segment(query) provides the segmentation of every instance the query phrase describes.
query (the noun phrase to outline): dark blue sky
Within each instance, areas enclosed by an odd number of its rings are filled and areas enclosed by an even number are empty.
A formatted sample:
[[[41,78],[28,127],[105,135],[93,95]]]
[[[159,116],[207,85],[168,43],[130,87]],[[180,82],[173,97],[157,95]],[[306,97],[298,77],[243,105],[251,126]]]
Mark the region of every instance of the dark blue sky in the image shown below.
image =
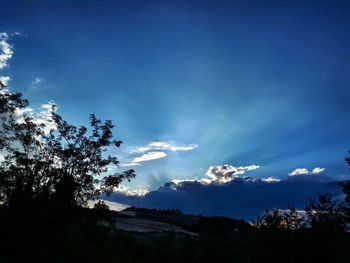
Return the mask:
[[[44,1],[1,1],[0,32],[21,33],[10,37],[9,42],[13,45],[14,55],[3,73],[11,76],[10,89],[22,91],[34,108],[52,99],[59,105],[59,113],[67,120],[76,124],[86,124],[89,113],[95,113],[101,118],[113,120],[117,124],[116,135],[125,142],[118,154],[123,164],[132,164],[138,176],[128,187],[153,189],[173,179],[190,179],[206,177],[205,173],[210,166],[228,164],[234,166],[260,165],[253,175],[258,178],[268,177],[285,178],[296,168],[326,168],[327,175],[336,178],[349,174],[344,158],[350,148],[350,86],[350,1]]]

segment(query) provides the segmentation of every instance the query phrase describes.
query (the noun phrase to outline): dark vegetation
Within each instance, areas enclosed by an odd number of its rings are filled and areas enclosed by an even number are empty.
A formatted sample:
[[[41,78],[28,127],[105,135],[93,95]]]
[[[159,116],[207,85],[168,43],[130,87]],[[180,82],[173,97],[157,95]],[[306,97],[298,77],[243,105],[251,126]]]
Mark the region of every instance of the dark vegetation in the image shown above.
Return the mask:
[[[120,214],[110,211],[103,202],[98,202],[93,209],[87,208],[87,202],[102,195],[108,195],[124,180],[131,180],[135,175],[133,170],[110,174],[108,168],[112,166],[118,167],[118,160],[108,154],[107,148],[120,146],[121,142],[113,139],[112,129],[114,125],[109,121],[103,122],[91,114],[90,119],[91,129],[70,125],[52,110],[51,123],[55,129],[48,130],[48,125],[38,123],[34,117],[27,115],[21,118],[17,114],[18,110],[26,107],[29,103],[21,98],[21,94],[11,94],[1,89],[0,96],[0,149],[4,159],[0,164],[0,262],[304,262],[350,262],[350,236],[347,230],[350,213],[350,182],[341,182],[345,196],[345,200],[336,200],[329,194],[319,194],[319,200],[308,200],[303,213],[295,209],[267,211],[252,224],[224,217],[211,217],[184,215],[178,210],[155,210],[131,208],[139,217],[168,222],[200,235],[196,236],[168,232],[147,234],[119,231],[114,226],[114,221]],[[350,166],[350,156],[346,160]]]

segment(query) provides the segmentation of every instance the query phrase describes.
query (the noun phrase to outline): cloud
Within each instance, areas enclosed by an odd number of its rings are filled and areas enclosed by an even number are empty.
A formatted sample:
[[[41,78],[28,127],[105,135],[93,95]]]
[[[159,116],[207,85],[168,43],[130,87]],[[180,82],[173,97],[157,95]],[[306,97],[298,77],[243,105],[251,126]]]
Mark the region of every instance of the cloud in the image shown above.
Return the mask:
[[[149,152],[139,157],[135,157],[132,161],[132,163],[138,163],[153,160],[157,159],[164,158],[168,155],[167,154],[163,152]]]
[[[138,163],[134,163],[130,162],[131,163],[121,163],[120,166],[123,167],[135,166],[139,166],[142,164]]]
[[[52,117],[52,112],[56,112],[57,108],[54,102],[48,102],[40,106],[40,110],[36,111],[28,107],[20,109],[15,109],[14,116],[17,122],[20,122],[24,120],[24,116],[27,115],[33,117],[35,123],[40,124],[45,124],[44,132],[47,133],[51,130],[56,128],[52,120],[51,115]],[[9,34],[4,32],[0,32],[0,69],[3,69],[8,66],[8,60],[12,59],[13,51],[13,47],[8,42],[9,38]],[[7,85],[10,80],[10,76],[0,76],[0,80],[3,84]],[[33,87],[36,86],[42,82],[42,79],[37,77],[33,80],[32,85]],[[10,35],[13,36],[19,35],[22,33],[15,32]],[[0,117],[3,117],[5,122],[7,117],[6,114]],[[0,92],[11,93],[7,89]]]
[[[0,70],[4,69],[4,68],[8,67],[8,61],[12,58],[13,52],[12,46],[8,43],[9,37],[9,35],[8,34],[4,32],[0,32]],[[0,76],[0,79],[1,83],[7,86],[10,80],[10,77],[8,76]]]
[[[56,112],[57,110],[56,104],[52,101],[41,105],[41,110],[33,115],[35,123],[40,124],[44,124],[45,126],[44,131],[47,135],[51,130],[56,130],[56,126],[52,119],[52,113]]]
[[[8,76],[0,76],[0,81],[6,86],[7,86],[10,80],[10,77]]]
[[[174,145],[172,142],[152,142],[145,146],[137,147],[131,150],[130,153],[143,153],[149,151],[171,151],[175,152],[180,151],[189,151],[193,150],[199,146],[195,144],[194,144],[179,146]]]
[[[52,130],[56,129],[55,123],[53,122],[52,117],[52,113],[57,111],[57,108],[55,103],[51,101],[51,102],[46,103],[42,104],[38,110],[35,110],[29,107],[21,108],[17,108],[14,112],[14,117],[16,122],[20,123],[24,121],[24,116],[29,116],[33,118],[33,122],[37,124],[43,124],[45,125],[44,129],[44,133],[47,134]]]
[[[167,157],[167,154],[164,152],[148,152],[138,157],[136,157],[129,163],[123,163],[119,166],[125,167],[130,166],[137,166],[141,165],[140,163],[153,160],[159,159]]]
[[[137,154],[143,154],[140,156],[134,157],[131,161],[130,159],[126,162],[121,164],[121,166],[139,166],[143,162],[167,157],[167,153],[165,152],[172,151],[170,152],[186,151],[190,151],[196,148],[198,146],[194,144],[188,145],[181,145],[183,146],[176,145],[175,146],[173,142],[152,142],[144,146],[136,147],[132,148],[128,153],[132,155]]]
[[[317,194],[329,192],[336,196],[342,194],[341,189],[337,181],[327,178],[324,176],[306,177],[300,176],[289,177],[281,180],[271,177],[260,179],[243,176],[225,183],[220,183],[213,181],[206,183],[202,180],[196,180],[192,179],[184,180],[174,180],[161,186],[157,189],[142,196],[133,196],[118,192],[113,193],[109,200],[139,207],[167,209],[179,209],[185,213],[196,214],[202,214],[210,216],[217,215],[229,216],[235,218],[239,218],[250,220],[255,218],[266,209],[287,209],[292,206],[302,210],[306,201],[310,198],[317,198]]]
[[[33,81],[31,82],[29,90],[34,90],[32,91],[38,90],[42,82],[42,79],[38,77],[35,77]]]
[[[312,174],[318,174],[324,172],[326,168],[323,168],[317,167],[312,170]]]
[[[121,193],[126,195],[127,196],[143,196],[150,192],[146,189],[129,189],[129,188],[122,185],[119,185],[119,187],[115,189],[115,192]]]
[[[263,178],[259,180],[263,180],[261,181],[269,183],[274,183],[279,182],[282,180],[274,177],[269,177],[267,178]]]
[[[42,79],[37,77],[35,78],[34,79],[32,83],[36,85],[42,82]]]
[[[235,167],[231,165],[226,164],[224,165],[210,166],[205,174],[209,177],[205,178],[197,179],[175,179],[171,181],[176,185],[180,185],[182,184],[194,182],[207,185],[212,184],[226,184],[234,180],[238,181],[249,182],[258,182],[273,183],[278,182],[281,180],[274,177],[262,178],[252,178],[247,176],[243,176],[246,171],[255,170],[261,167],[257,165],[243,166]]]
[[[246,171],[255,170],[259,168],[261,166],[255,165],[246,166],[234,167],[235,166],[224,164],[226,165],[223,165],[211,166],[206,173],[206,174],[212,181],[223,182],[223,183],[231,181],[237,178],[238,178],[239,175],[243,175]]]
[[[24,37],[28,36],[28,34],[19,32],[14,32],[9,35],[14,36],[26,36]]]
[[[12,58],[13,52],[12,46],[8,43],[9,37],[8,33],[2,32],[0,34],[0,69],[2,69],[8,66],[8,60],[10,60]]]
[[[325,171],[327,169],[325,168],[317,167],[315,168],[311,171],[310,171],[306,168],[298,168],[293,171],[289,173],[289,176],[293,176],[306,175],[314,175],[319,174]]]

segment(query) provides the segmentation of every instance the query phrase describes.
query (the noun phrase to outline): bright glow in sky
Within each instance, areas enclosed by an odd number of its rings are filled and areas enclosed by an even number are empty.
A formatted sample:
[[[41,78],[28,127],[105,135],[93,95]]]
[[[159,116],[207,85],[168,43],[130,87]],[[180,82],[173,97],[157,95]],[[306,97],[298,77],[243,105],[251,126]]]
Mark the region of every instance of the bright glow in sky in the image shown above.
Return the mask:
[[[279,1],[130,1],[43,1],[37,4],[31,2],[2,1],[0,31],[8,34],[2,35],[0,65],[3,77],[9,76],[10,89],[22,92],[30,100],[33,110],[52,100],[58,104],[60,114],[73,124],[87,124],[90,112],[104,119],[110,119],[117,125],[116,136],[125,142],[116,154],[124,166],[130,166],[136,170],[137,178],[125,185],[131,189],[152,189],[174,180],[208,179],[206,173],[209,167],[216,166],[221,168],[226,164],[232,168],[261,166],[250,174],[257,178],[287,178],[289,173],[325,173],[336,178],[349,174],[344,159],[350,144],[349,128],[350,96],[349,3],[345,1],[288,1],[284,4]]]

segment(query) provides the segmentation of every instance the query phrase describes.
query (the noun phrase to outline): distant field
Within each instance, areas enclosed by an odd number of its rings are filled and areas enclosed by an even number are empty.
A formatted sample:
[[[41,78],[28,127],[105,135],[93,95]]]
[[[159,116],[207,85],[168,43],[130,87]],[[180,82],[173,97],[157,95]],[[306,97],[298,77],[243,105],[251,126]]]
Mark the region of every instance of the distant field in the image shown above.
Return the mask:
[[[121,211],[130,206],[125,204],[110,201],[106,200],[101,200],[102,201],[107,205],[109,206],[110,210],[117,211]],[[93,200],[95,201],[90,201],[89,203],[89,207],[92,208],[99,200]]]
[[[116,228],[121,230],[128,231],[134,231],[143,233],[158,232],[167,232],[165,231],[174,232],[188,234],[190,235],[197,236],[198,234],[191,232],[185,230],[177,226],[162,222],[144,219],[132,218],[117,218],[115,224]]]

